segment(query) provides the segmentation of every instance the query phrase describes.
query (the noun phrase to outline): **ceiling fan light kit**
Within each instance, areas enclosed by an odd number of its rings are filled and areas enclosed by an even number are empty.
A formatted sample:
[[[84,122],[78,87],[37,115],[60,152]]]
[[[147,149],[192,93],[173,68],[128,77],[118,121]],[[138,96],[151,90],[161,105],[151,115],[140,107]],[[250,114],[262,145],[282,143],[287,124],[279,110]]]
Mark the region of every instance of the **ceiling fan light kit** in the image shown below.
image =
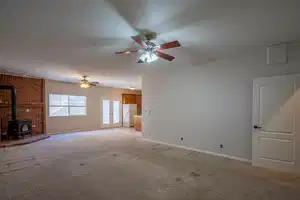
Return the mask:
[[[89,88],[90,86],[94,86],[99,85],[99,82],[90,82],[87,80],[87,76],[83,76],[83,78],[80,83],[80,87],[83,88]]]
[[[82,82],[81,84],[80,82],[80,87],[83,88],[89,88],[89,84],[84,82]]]
[[[144,63],[149,63],[154,61],[158,59],[158,58],[155,53],[154,53],[150,51],[145,51],[147,52],[142,53],[139,58],[139,60],[140,60]]]
[[[150,63],[160,58],[170,61],[174,60],[176,58],[173,56],[169,55],[162,52],[160,51],[163,50],[173,48],[181,46],[179,42],[177,41],[170,42],[159,45],[155,44],[155,43],[150,41],[152,37],[151,35],[145,34],[144,37],[147,40],[143,41],[140,35],[130,37],[134,40],[134,41],[142,47],[140,50],[128,50],[119,52],[115,52],[115,54],[128,54],[138,52],[140,52],[138,63]]]

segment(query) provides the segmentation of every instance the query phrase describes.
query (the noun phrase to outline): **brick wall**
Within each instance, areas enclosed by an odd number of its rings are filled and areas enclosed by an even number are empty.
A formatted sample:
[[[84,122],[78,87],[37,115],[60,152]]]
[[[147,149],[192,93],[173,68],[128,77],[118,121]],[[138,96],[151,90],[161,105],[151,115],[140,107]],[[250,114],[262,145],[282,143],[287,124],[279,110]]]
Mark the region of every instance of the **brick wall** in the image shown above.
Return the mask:
[[[17,100],[17,119],[21,120],[24,119],[28,119],[32,120],[33,130],[33,134],[39,134],[44,133],[46,129],[45,118],[45,110],[44,106],[45,100],[44,98],[45,82],[43,79],[39,79],[0,74],[0,85],[12,85],[16,87],[17,93],[16,102]],[[8,90],[0,90],[0,111],[1,127],[2,131],[6,131],[8,122],[11,118],[11,92]]]

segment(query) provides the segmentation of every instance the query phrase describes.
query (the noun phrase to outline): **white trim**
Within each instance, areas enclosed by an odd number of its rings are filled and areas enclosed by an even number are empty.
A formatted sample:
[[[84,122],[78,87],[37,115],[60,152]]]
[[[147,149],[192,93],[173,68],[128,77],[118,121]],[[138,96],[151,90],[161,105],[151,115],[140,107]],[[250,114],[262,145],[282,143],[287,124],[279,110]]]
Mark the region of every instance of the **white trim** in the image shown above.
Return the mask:
[[[271,80],[269,79],[273,80],[274,78],[278,78],[278,79],[287,77],[296,78],[294,77],[299,77],[300,75],[299,73],[294,74],[281,75],[273,76],[269,77],[271,76],[264,76],[256,78],[253,79],[256,80]]]
[[[150,139],[142,137],[143,140],[146,140],[150,142],[157,143],[174,147],[188,150],[198,152],[212,155],[217,156],[223,157],[227,158],[244,162],[251,163],[253,162],[249,159],[233,156],[228,155],[214,152],[204,150],[196,149],[188,147],[178,145],[174,144],[171,144],[163,142]]]

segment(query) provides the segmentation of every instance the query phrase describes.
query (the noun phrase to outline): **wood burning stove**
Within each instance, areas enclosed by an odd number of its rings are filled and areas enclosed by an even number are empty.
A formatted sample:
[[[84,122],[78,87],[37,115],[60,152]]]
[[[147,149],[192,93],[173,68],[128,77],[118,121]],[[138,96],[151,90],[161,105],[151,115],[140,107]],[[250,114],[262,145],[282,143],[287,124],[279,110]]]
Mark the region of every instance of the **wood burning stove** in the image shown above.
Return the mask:
[[[7,134],[8,138],[10,137],[19,138],[20,135],[23,136],[27,134],[32,134],[32,121],[30,120],[17,120],[16,117],[16,89],[14,86],[6,85],[0,85],[0,89],[9,90],[11,90],[11,94],[12,112],[12,119],[13,120],[9,121]]]
[[[28,134],[32,134],[32,121],[30,120],[11,120],[13,121],[9,121],[8,130],[8,137],[19,138],[19,136],[23,136],[23,137]]]

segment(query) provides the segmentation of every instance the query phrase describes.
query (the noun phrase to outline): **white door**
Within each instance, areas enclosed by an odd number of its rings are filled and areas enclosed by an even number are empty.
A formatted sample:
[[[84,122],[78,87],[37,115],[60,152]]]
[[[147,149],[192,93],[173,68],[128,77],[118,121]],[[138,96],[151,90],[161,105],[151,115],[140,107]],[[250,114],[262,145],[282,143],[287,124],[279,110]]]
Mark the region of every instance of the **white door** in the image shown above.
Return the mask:
[[[108,128],[121,126],[120,112],[121,110],[120,101],[103,100],[102,103],[102,124],[103,128]]]
[[[121,110],[120,101],[112,101],[112,123],[114,127],[117,127],[122,125],[121,120],[121,115],[120,117]]]
[[[292,75],[294,76],[289,76],[265,78],[261,78],[254,81],[253,92],[253,126],[252,159],[253,165],[288,171],[300,172],[300,166],[299,162],[300,150],[299,146],[300,144],[299,136],[300,124],[300,92],[299,88],[300,84],[300,75]]]
[[[111,105],[110,100],[103,100],[102,103],[102,124],[103,128],[108,128],[112,126],[111,121],[112,121],[111,118]]]

